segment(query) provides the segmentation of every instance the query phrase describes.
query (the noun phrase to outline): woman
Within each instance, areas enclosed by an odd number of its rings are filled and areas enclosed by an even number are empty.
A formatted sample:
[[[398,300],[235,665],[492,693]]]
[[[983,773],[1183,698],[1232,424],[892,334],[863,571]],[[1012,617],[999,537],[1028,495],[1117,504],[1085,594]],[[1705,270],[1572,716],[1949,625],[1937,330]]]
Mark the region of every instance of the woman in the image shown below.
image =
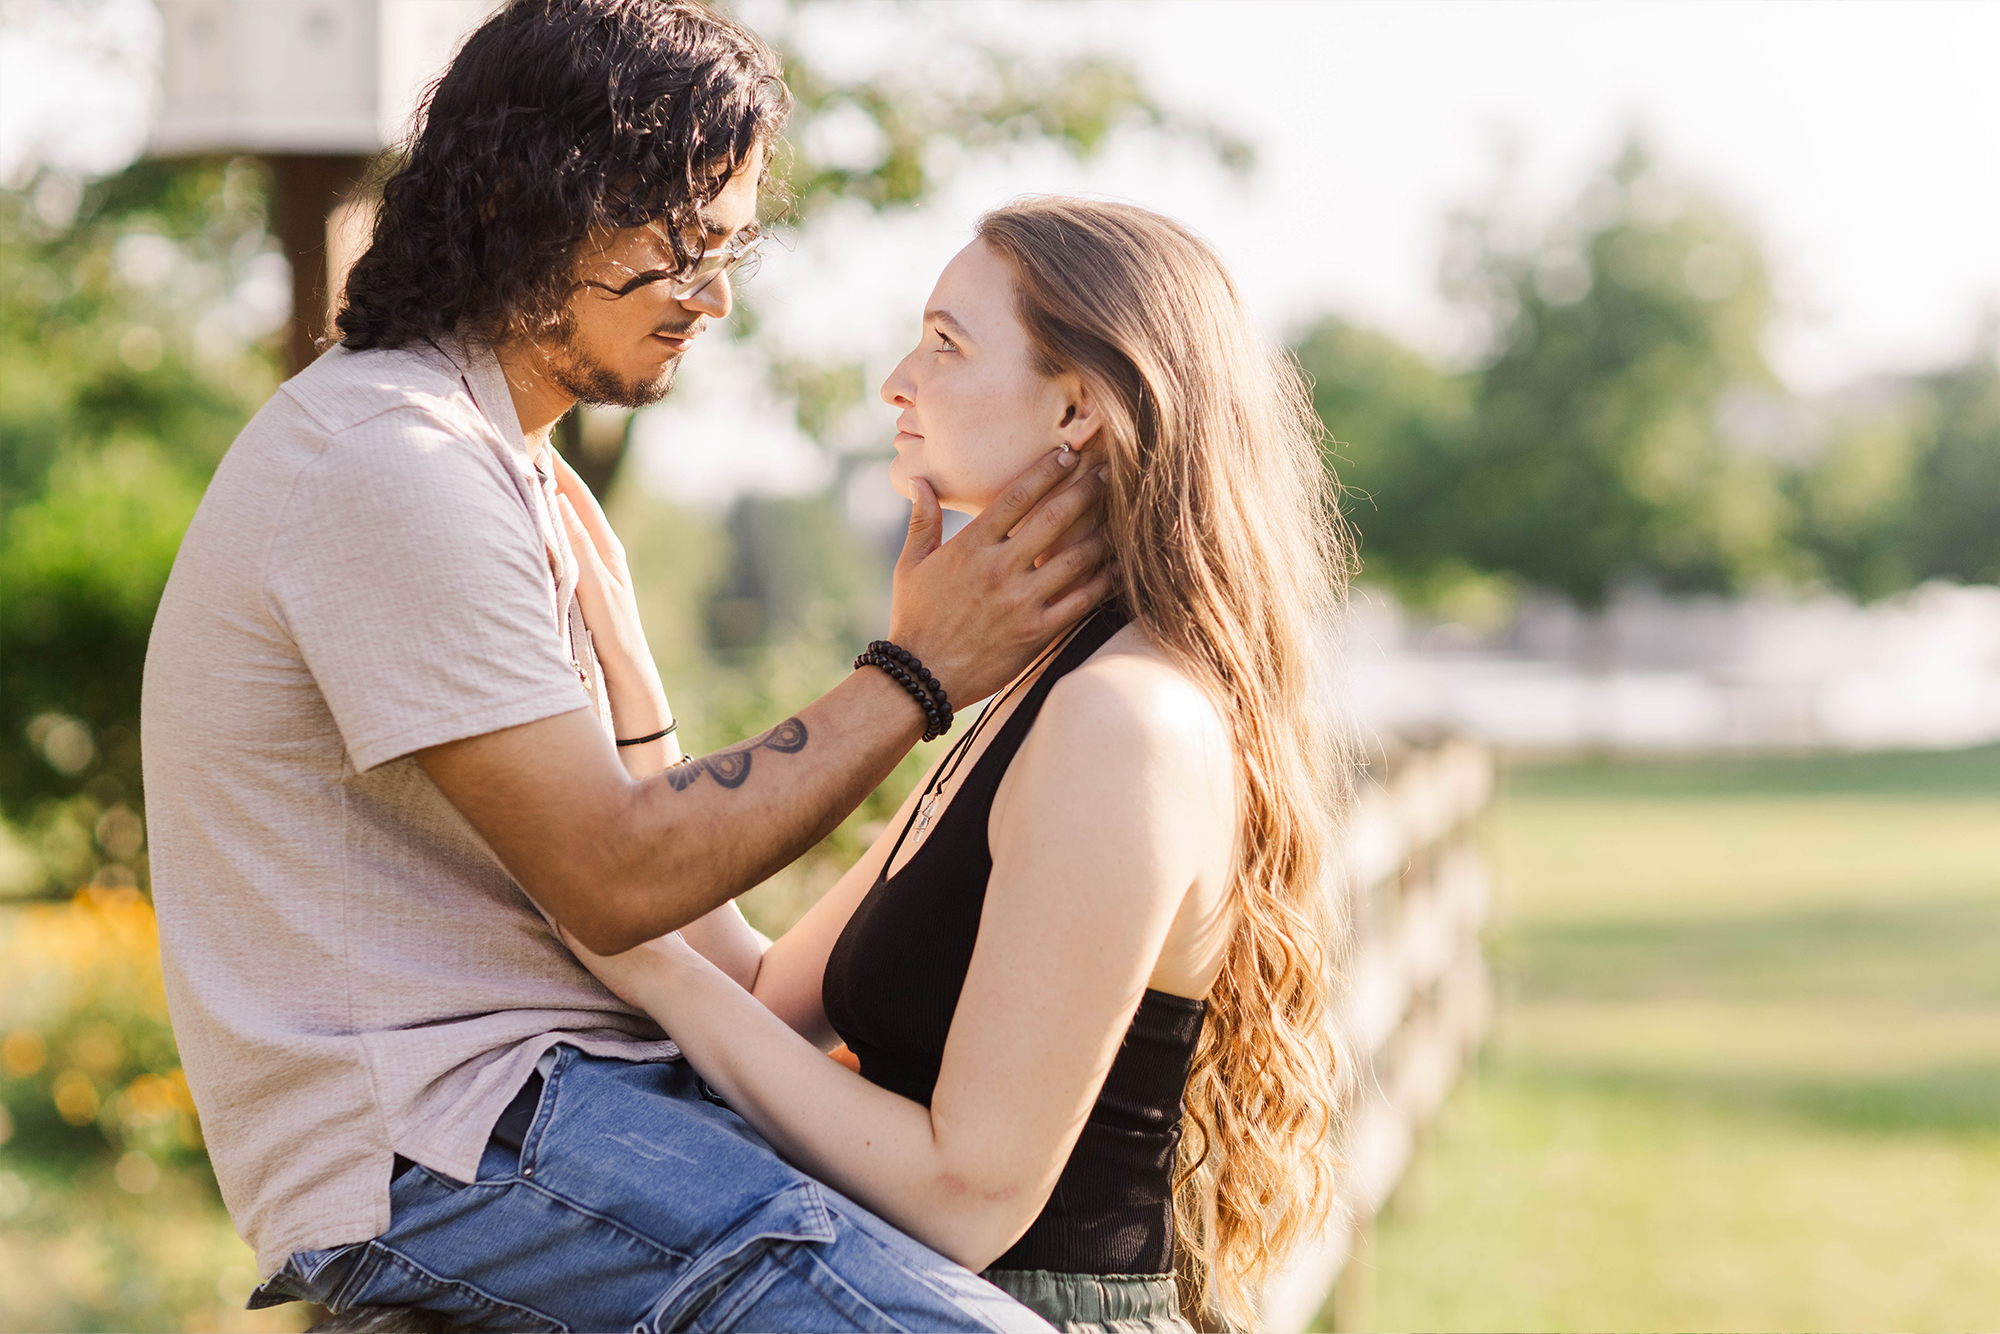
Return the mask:
[[[943,505],[975,514],[1042,450],[1071,450],[1106,474],[1105,536],[1119,567],[1119,595],[988,704],[872,848],[787,935],[767,947],[731,910],[614,959],[578,954],[608,985],[665,1025],[706,1080],[786,1157],[1027,1302],[1060,1328],[1185,1329],[1173,1270],[1215,1316],[1247,1326],[1257,1281],[1333,1205],[1328,1176],[1333,1067],[1322,1023],[1332,927],[1321,882],[1328,803],[1343,796],[1342,759],[1311,708],[1313,637],[1342,594],[1345,553],[1304,387],[1294,369],[1262,346],[1219,259],[1184,227],[1136,207],[1049,197],[991,212],[937,283],[919,344],[882,387],[900,414],[893,479],[907,497],[928,486]],[[588,505],[595,536],[570,513],[600,653],[641,655],[614,541]],[[859,1061],[858,1075],[819,1054],[843,1039]],[[665,717],[663,701],[637,702],[635,721]]]

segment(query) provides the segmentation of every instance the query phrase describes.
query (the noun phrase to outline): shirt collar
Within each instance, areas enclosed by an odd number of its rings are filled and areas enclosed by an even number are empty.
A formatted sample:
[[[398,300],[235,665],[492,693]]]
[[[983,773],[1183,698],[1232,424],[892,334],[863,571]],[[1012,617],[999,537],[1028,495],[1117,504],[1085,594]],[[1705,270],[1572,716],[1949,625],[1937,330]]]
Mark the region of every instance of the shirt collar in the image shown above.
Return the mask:
[[[532,468],[540,452],[528,447],[504,372],[493,350],[484,343],[468,339],[446,338],[438,341],[438,347],[459,370],[476,404],[524,466]]]

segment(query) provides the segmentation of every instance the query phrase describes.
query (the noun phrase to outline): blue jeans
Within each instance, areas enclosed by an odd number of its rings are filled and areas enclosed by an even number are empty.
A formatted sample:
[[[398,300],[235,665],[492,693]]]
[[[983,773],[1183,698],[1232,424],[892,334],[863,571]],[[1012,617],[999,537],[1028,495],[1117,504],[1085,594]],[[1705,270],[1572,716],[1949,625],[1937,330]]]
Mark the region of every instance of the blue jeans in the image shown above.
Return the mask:
[[[253,1308],[303,1298],[343,1311],[354,1306],[422,1307],[466,1328],[484,1330],[1043,1331],[1049,1327],[1013,1299],[786,1164],[683,1063],[634,1063],[596,1058],[560,1046],[530,1117],[511,1134],[497,1128],[471,1184],[410,1165],[392,1182],[389,1230],[365,1243],[297,1254],[252,1297]]]

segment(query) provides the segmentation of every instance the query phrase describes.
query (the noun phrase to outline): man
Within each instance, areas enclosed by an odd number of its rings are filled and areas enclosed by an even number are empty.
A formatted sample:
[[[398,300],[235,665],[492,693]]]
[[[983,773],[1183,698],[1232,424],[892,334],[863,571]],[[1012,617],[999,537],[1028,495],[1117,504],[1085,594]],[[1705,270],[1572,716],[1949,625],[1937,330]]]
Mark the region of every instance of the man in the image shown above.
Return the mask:
[[[348,288],[341,346],[280,389],[226,456],[185,539],[157,618],[147,664],[143,728],[155,888],[174,1023],[225,1199],[268,1279],[253,1305],[304,1297],[336,1307],[421,1306],[476,1328],[1040,1328],[1021,1307],[784,1164],[697,1080],[654,1024],[601,989],[556,939],[555,922],[601,953],[619,951],[708,915],[815,843],[886,776],[940,706],[916,681],[865,668],[756,742],[689,765],[621,767],[556,502],[548,430],[579,398],[638,406],[664,394],[679,358],[732,305],[729,272],[752,242],[759,176],[788,104],[773,55],[753,36],[690,0],[519,0],[474,33],[439,86]],[[1106,591],[1089,514],[1097,485],[1051,457],[1001,506],[940,547],[935,501],[920,500],[897,574],[890,631],[961,703],[989,694]]]

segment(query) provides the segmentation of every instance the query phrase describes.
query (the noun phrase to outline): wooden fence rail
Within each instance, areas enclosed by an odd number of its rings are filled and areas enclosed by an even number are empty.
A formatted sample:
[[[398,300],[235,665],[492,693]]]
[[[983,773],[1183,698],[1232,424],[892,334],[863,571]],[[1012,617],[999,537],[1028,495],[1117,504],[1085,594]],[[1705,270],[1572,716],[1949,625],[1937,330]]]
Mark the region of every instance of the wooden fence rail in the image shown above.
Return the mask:
[[[1352,925],[1352,946],[1334,1019],[1350,1067],[1341,1154],[1344,1209],[1265,1287],[1262,1308],[1264,1330],[1308,1331],[1329,1301],[1336,1329],[1365,1327],[1370,1313],[1368,1250],[1375,1217],[1399,1182],[1419,1141],[1485,1034],[1491,995],[1479,937],[1490,911],[1490,879],[1476,841],[1473,821],[1491,798],[1494,771],[1491,753],[1472,741],[1455,738],[1414,745],[1393,743],[1369,766],[1328,889],[1345,900]]]

